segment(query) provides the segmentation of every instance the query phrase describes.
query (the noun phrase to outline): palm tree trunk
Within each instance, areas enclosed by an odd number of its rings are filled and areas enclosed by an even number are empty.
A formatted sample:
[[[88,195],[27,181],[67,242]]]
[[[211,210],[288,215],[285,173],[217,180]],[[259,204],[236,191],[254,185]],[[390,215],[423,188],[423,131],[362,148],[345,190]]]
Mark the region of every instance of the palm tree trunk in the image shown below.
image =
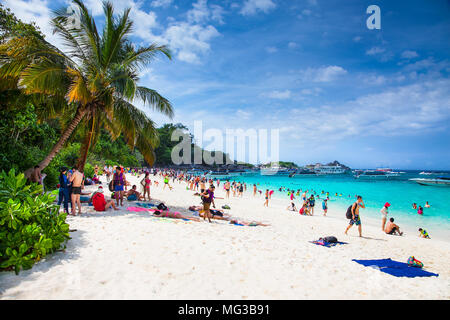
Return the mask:
[[[77,163],[77,167],[80,172],[84,172],[84,168],[87,158],[88,154],[92,141],[92,137],[94,132],[95,126],[95,120],[94,118],[90,120],[92,121],[91,127],[87,134],[86,133],[85,139],[80,151],[81,151],[80,158],[79,158]]]
[[[85,115],[88,109],[78,107],[75,117],[73,118],[71,122],[64,131],[57,143],[53,147],[49,153],[39,164],[40,171],[42,170],[48,166],[48,165],[57,154],[61,150],[65,143],[78,125]],[[25,171],[25,177],[29,179],[34,168],[30,168]]]

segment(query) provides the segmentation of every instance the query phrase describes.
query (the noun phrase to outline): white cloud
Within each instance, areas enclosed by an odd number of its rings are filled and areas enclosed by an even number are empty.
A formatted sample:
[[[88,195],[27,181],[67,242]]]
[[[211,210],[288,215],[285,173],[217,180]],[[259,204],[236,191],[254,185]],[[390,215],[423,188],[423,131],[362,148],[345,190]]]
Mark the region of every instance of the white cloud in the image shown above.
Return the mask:
[[[339,77],[343,75],[347,74],[347,71],[343,68],[339,66],[326,66],[318,68],[308,68],[300,72],[301,75],[304,81],[323,82],[328,82],[333,81]]]
[[[275,90],[264,95],[266,96],[273,99],[278,99],[282,100],[285,99],[289,99],[291,96],[291,91],[289,90],[281,91]]]
[[[355,36],[353,39],[354,42],[358,42],[363,38],[360,36]]]
[[[289,48],[292,49],[299,47],[299,45],[297,43],[293,42],[289,42],[288,45]]]
[[[275,47],[267,47],[265,48],[266,52],[271,53],[275,53],[279,50]]]
[[[385,52],[386,50],[383,48],[377,47],[373,47],[365,52],[367,53],[365,54],[370,55],[377,55]]]
[[[186,22],[179,22],[172,25],[167,29],[162,37],[162,41],[167,41],[171,49],[177,52],[177,56],[180,60],[191,63],[200,63],[199,55],[207,53],[210,49],[209,41],[221,34],[211,25],[205,26],[190,24]]]
[[[162,7],[166,8],[167,7],[171,4],[172,4],[173,0],[155,0],[151,2],[151,6],[154,7]]]
[[[240,12],[243,15],[253,15],[257,13],[259,11],[266,13],[275,8],[276,4],[271,0],[246,0]]]
[[[402,52],[401,57],[406,59],[410,59],[415,58],[419,56],[417,53],[417,52],[409,50],[405,50],[407,51]]]

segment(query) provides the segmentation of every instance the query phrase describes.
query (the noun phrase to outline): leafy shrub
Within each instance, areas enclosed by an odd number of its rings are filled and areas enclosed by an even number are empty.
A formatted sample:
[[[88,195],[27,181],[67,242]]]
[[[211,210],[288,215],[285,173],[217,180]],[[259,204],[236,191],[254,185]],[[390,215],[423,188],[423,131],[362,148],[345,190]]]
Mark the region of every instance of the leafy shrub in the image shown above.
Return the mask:
[[[13,270],[18,274],[21,268],[29,269],[38,261],[50,253],[65,248],[65,244],[69,239],[69,226],[65,221],[67,215],[59,212],[59,206],[54,203],[56,191],[50,194],[42,194],[42,185],[36,184],[26,185],[26,180],[23,173],[16,175],[13,168],[7,174],[4,170],[0,174],[0,270]]]

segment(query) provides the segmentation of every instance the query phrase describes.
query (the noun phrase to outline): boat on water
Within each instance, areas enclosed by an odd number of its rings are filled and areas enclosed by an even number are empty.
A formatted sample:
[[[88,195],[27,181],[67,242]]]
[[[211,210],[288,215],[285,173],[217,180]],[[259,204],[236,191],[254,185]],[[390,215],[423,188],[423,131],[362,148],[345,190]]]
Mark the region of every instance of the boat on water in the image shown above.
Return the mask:
[[[432,175],[435,173],[431,172],[423,172],[425,171],[421,172],[420,171],[419,175]]]
[[[325,175],[344,174],[346,173],[347,169],[339,165],[320,165],[322,166],[317,166],[314,168],[314,172],[317,174]]]
[[[400,176],[400,173],[386,170],[380,170],[376,169],[378,170],[358,170],[354,171],[354,178],[361,179],[381,180],[386,179],[394,179]]]
[[[310,169],[305,168],[301,168],[289,174],[289,178],[298,177],[313,176],[317,175],[315,171]]]
[[[285,167],[276,166],[272,166],[270,167],[261,167],[260,170],[260,174],[263,175],[267,175],[284,174],[289,174],[291,170]]]
[[[450,186],[450,177],[439,177],[435,178],[413,178],[408,180],[413,181],[421,185],[432,186]]]

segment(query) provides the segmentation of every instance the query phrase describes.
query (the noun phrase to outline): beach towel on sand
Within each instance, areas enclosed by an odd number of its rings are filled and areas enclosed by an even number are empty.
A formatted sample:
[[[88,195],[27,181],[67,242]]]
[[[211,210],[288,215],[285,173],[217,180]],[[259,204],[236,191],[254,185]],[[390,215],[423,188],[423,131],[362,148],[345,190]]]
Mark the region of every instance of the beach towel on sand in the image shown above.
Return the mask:
[[[345,242],[338,242],[340,241],[334,242],[327,242],[322,239],[318,239],[320,240],[311,241],[309,242],[318,245],[320,245],[326,247],[331,247],[335,246],[339,244],[348,244]]]
[[[150,203],[135,203],[136,206],[146,208],[150,208],[155,207],[155,205]]]
[[[432,273],[416,267],[410,266],[406,263],[391,260],[389,257],[388,259],[368,260],[357,260],[355,259],[351,260],[368,267],[376,267],[382,272],[398,277],[407,277],[411,278],[416,277],[422,277],[439,276],[438,274]]]

